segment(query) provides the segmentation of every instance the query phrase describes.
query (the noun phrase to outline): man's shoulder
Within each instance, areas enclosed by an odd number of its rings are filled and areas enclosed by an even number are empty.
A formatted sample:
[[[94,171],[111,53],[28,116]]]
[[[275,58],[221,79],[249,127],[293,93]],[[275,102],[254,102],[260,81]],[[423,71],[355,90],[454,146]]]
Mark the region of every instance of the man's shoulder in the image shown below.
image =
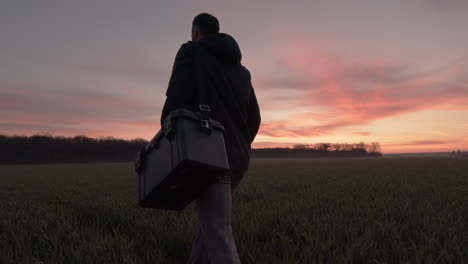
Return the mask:
[[[249,70],[243,65],[240,66],[242,71],[243,71],[246,76],[248,76],[248,79],[251,80],[251,74]]]
[[[193,60],[195,53],[196,45],[197,44],[192,41],[188,41],[188,42],[182,44],[179,49],[176,55],[175,62],[176,60],[175,64],[186,63],[190,62]]]
[[[197,44],[193,41],[188,41],[184,43],[181,45],[181,48],[190,48],[194,46],[195,45]]]
[[[187,41],[180,46],[179,51],[178,53],[189,54],[193,54],[194,51],[197,47],[197,43],[193,41]]]

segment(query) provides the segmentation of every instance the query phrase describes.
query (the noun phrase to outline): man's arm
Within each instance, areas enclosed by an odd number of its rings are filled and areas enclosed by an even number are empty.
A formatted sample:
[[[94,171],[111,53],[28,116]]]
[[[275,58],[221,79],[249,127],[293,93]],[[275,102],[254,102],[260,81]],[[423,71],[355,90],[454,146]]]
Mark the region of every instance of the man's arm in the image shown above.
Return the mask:
[[[251,137],[250,142],[251,145],[258,132],[260,127],[261,119],[260,111],[256,96],[254,91],[253,86],[251,86],[250,95],[250,99],[248,111],[248,119],[249,133]]]
[[[173,67],[168,87],[166,93],[166,99],[162,111],[160,121],[162,127],[164,120],[168,114],[170,112],[180,107],[191,109],[193,102],[193,98],[195,95],[195,77],[193,56],[189,49],[190,41],[181,46],[176,56]]]

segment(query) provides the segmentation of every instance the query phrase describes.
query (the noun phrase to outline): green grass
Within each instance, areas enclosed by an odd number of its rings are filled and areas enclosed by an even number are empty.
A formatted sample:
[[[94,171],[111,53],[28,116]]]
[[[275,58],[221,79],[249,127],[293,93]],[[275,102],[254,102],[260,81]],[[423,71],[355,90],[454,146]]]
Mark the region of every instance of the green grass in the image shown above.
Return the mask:
[[[468,160],[452,158],[395,158],[391,159],[313,160],[252,160],[250,169],[233,196],[233,229],[242,263],[468,263]],[[196,218],[193,204],[183,211],[177,212],[143,209],[136,206],[136,176],[131,163],[99,163],[95,164],[79,164],[0,166],[0,263],[183,263],[188,256],[195,233]]]

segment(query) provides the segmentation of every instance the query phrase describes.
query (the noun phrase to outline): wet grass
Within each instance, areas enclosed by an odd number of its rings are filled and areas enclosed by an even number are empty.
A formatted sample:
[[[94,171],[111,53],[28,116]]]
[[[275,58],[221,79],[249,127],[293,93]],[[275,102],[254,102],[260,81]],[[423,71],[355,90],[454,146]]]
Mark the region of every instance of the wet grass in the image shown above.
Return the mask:
[[[333,160],[252,160],[250,170],[234,194],[233,203],[233,229],[242,263],[468,263],[468,159],[442,158],[412,158]],[[0,166],[0,263],[185,263],[195,232],[196,217],[193,204],[181,212],[141,209],[136,206],[136,178],[131,163],[98,163],[18,166]]]

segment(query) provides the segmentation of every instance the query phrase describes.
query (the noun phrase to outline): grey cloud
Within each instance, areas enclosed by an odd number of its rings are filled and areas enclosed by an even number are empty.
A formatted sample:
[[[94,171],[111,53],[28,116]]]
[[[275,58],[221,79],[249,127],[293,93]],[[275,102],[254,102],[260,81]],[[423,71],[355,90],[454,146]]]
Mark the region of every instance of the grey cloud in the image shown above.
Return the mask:
[[[47,94],[30,92],[22,93],[17,90],[15,91],[0,91],[1,98],[0,110],[5,118],[11,117],[28,119],[29,116],[50,120],[54,120],[62,124],[71,123],[76,123],[92,119],[98,120],[128,122],[159,122],[147,117],[158,115],[161,110],[161,106],[146,105],[141,102],[126,98],[95,92],[73,91],[56,92]]]

